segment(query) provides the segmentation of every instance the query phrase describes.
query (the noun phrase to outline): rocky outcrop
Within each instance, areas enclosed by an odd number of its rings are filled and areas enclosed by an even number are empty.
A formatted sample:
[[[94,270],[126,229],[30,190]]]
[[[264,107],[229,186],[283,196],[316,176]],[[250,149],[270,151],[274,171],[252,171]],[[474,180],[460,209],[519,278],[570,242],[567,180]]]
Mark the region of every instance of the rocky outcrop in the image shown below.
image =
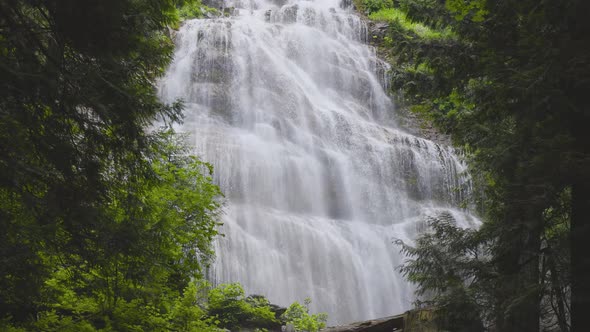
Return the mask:
[[[421,309],[419,310],[412,310],[400,315],[365,321],[340,326],[330,327],[321,330],[321,332],[436,332],[440,331],[436,327],[433,321],[434,315],[434,309]]]
[[[404,315],[397,315],[399,316],[394,316],[360,322],[353,323],[351,324],[333,327],[329,327],[321,330],[323,332],[382,332],[403,331]]]
[[[378,22],[367,20],[367,22],[369,33],[369,42],[375,46],[380,46],[384,41],[384,39],[387,34],[389,27],[389,23],[385,22]]]
[[[396,91],[387,91],[391,93],[398,106],[397,112],[398,116],[398,124],[403,128],[410,133],[430,140],[443,145],[452,145],[451,137],[437,129],[431,121],[409,110],[405,105],[402,94]],[[373,21],[359,13],[366,23],[368,31],[368,43],[375,47],[378,57],[387,63],[394,65],[396,61],[396,56],[391,51],[391,49],[386,40],[390,27],[389,23],[385,22]]]
[[[319,332],[439,332],[433,321],[434,309],[421,309],[408,311],[403,314],[399,315],[364,321],[352,323],[345,325],[336,326],[324,328]],[[296,332],[292,325],[288,324],[286,325],[280,325],[269,327],[264,327],[270,332]],[[258,327],[242,327],[241,332],[256,332]],[[286,309],[278,307],[281,313]]]
[[[340,3],[340,8],[344,8],[342,9],[348,8],[353,6],[353,1],[351,0],[341,0]]]
[[[442,132],[437,128],[434,125],[431,121],[413,112],[403,105],[403,101],[398,109],[399,121],[399,125],[412,134],[425,138],[439,144],[450,146],[452,146],[451,136]]]

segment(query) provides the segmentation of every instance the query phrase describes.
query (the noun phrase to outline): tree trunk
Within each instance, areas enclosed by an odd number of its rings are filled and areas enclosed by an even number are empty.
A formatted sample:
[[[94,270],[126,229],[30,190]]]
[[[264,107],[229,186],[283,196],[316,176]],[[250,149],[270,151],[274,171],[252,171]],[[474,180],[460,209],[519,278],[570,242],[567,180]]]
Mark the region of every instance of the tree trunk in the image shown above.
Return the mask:
[[[555,313],[557,317],[558,325],[561,332],[569,332],[568,319],[566,311],[565,306],[567,299],[565,294],[563,294],[563,285],[560,283],[559,276],[560,271],[558,270],[554,255],[556,254],[553,250],[549,250],[547,257],[547,264],[551,279],[551,291],[556,298],[555,303]]]
[[[520,220],[508,221],[506,226],[508,230],[503,236],[499,245],[508,248],[499,262],[499,273],[503,276],[499,285],[501,289],[498,295],[500,301],[498,327],[498,332],[540,332],[540,299],[539,294],[540,268],[541,222],[541,213],[528,213],[521,210],[522,214],[527,216],[526,221]],[[538,210],[528,205],[522,209]],[[514,222],[516,226],[509,225]]]
[[[575,183],[572,188],[572,210],[570,235],[571,245],[571,306],[571,332],[577,332],[589,331],[590,327],[590,223],[587,221],[590,216],[590,185],[586,180],[579,183]]]

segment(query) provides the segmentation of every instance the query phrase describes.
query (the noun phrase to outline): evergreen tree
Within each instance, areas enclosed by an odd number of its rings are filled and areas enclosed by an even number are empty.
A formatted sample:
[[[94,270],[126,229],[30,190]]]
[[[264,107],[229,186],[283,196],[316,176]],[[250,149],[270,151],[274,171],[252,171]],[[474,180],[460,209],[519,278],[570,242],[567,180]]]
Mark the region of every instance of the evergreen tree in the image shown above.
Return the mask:
[[[173,44],[167,35],[168,27],[178,24],[177,4],[171,0],[140,1],[2,0],[0,6],[0,169],[0,318],[15,324],[46,330],[104,328],[127,330],[135,326],[151,329],[168,324],[165,315],[173,300],[183,294],[191,279],[198,278],[212,253],[209,245],[216,234],[219,189],[211,183],[210,166],[188,155],[170,134],[151,133],[146,130],[158,119],[165,122],[180,121],[181,104],[165,105],[158,100],[154,83],[171,59]]]
[[[497,270],[496,311],[495,323],[500,331],[538,331],[542,312],[546,277],[543,263],[556,258],[556,252],[569,252],[571,242],[571,330],[581,330],[590,324],[584,312],[590,309],[590,289],[587,283],[590,266],[587,256],[590,225],[587,221],[590,203],[589,180],[590,158],[584,129],[590,121],[590,109],[583,91],[590,91],[590,45],[584,41],[590,30],[589,22],[583,15],[589,10],[587,1],[516,1],[508,0],[494,1],[474,0],[468,1],[398,0],[392,10],[398,15],[371,15],[390,21],[390,32],[384,41],[392,50],[392,59],[397,63],[393,72],[393,87],[402,91],[405,101],[412,110],[426,115],[443,130],[451,134],[455,142],[471,153],[476,177],[485,189],[483,215],[487,222],[484,227],[492,242],[492,263]],[[566,227],[570,227],[570,242],[560,242],[557,251],[547,250],[547,230],[552,227],[546,215],[562,203],[564,197],[569,197]]]

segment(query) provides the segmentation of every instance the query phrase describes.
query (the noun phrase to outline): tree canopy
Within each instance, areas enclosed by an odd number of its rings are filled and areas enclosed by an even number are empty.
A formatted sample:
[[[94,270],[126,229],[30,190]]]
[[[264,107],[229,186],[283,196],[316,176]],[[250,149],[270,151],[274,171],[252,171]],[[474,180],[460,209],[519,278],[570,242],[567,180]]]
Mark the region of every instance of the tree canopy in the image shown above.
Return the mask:
[[[590,111],[585,92],[590,90],[590,46],[585,40],[590,30],[589,21],[583,16],[589,9],[587,1],[511,1],[398,0],[393,2],[381,1],[381,6],[364,7],[371,18],[389,21],[389,31],[382,43],[393,62],[392,87],[401,93],[406,107],[435,123],[439,129],[451,135],[455,143],[469,154],[474,178],[482,192],[477,199],[485,222],[480,232],[490,249],[488,266],[494,271],[494,292],[490,294],[495,317],[489,322],[501,331],[539,331],[541,321],[548,316],[554,317],[561,330],[568,330],[571,315],[571,330],[579,330],[589,324],[586,312],[590,307],[589,277],[590,265],[584,253],[590,251],[587,244],[590,228],[588,221],[590,157],[585,130],[590,118]],[[419,263],[429,259],[421,249],[412,252]],[[424,289],[443,291],[440,287],[418,282]],[[558,296],[560,303],[547,310],[543,309]],[[435,240],[427,237],[422,245],[433,245]],[[416,272],[415,267],[412,262],[409,270]]]
[[[172,317],[191,287],[190,282],[201,276],[212,254],[211,241],[217,233],[220,191],[211,181],[211,166],[189,155],[177,137],[169,131],[147,130],[157,122],[168,123],[180,121],[181,102],[167,106],[159,101],[154,84],[171,59],[173,44],[166,31],[178,21],[177,2],[169,0],[147,1],[33,1],[8,0],[0,2],[0,174],[0,318],[13,325],[44,330],[131,330],[139,328],[154,330],[176,322]]]

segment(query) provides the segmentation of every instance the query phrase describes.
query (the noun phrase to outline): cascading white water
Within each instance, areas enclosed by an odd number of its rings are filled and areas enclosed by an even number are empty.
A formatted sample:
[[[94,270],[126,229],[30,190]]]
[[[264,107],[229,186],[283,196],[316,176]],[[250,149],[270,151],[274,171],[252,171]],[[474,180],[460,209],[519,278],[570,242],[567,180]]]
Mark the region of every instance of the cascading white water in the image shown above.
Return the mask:
[[[396,270],[403,260],[393,239],[412,240],[423,227],[424,216],[448,210],[464,227],[475,222],[469,215],[454,208],[466,195],[466,178],[463,165],[450,148],[407,134],[396,126],[394,108],[377,75],[382,65],[371,48],[364,43],[368,30],[360,18],[338,0],[226,1],[227,7],[236,7],[234,17],[187,21],[177,35],[177,47],[173,63],[161,83],[161,96],[166,101],[184,99],[186,119],[180,130],[191,134],[196,153],[215,166],[215,179],[226,195],[223,234],[216,244],[217,258],[211,273],[216,282],[241,282],[248,293],[265,294],[271,302],[284,305],[309,297],[313,298],[312,310],[328,312],[331,323],[342,323],[394,314],[410,308],[414,291]]]

